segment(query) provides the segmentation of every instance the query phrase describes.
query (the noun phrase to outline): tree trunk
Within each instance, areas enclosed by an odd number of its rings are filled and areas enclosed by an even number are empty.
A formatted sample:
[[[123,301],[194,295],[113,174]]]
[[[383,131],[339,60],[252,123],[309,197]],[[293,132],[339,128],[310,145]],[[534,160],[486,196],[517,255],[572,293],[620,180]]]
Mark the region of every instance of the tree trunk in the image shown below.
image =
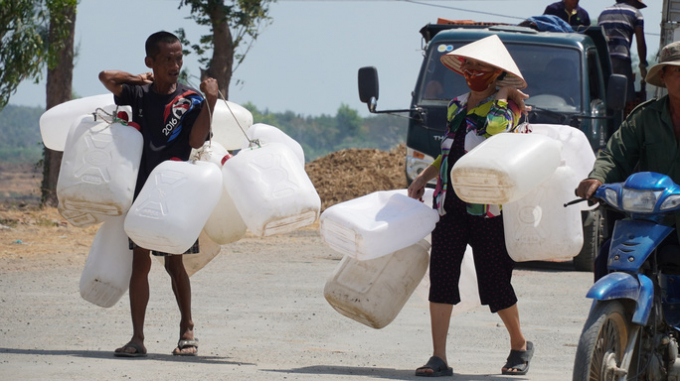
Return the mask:
[[[232,74],[232,70],[234,58],[234,48],[232,35],[228,24],[225,20],[225,14],[221,4],[209,8],[209,15],[212,23],[214,48],[212,58],[208,69],[204,73],[202,70],[202,77],[209,76],[217,80],[220,91],[227,100],[229,97],[229,86]]]
[[[64,102],[71,100],[72,94],[72,81],[73,69],[75,24],[76,18],[76,5],[59,8],[60,16],[53,13],[50,17],[49,44],[53,44],[58,37],[54,21],[55,17],[63,17],[69,24],[65,27],[69,29],[68,37],[63,41],[63,47],[58,53],[58,61],[54,68],[48,68],[46,90],[46,110]],[[62,156],[62,152],[54,151],[44,147],[44,160],[42,190],[42,206],[57,206],[58,202],[56,194],[56,188]]]

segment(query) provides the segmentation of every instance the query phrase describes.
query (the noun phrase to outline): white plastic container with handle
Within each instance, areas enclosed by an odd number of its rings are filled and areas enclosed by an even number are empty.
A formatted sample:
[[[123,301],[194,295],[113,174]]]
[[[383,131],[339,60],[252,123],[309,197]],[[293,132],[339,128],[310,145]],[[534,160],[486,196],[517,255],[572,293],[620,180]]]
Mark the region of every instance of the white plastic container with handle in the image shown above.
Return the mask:
[[[538,134],[502,133],[490,137],[460,158],[450,171],[451,181],[454,189],[459,198],[468,203],[487,204],[503,204],[517,200],[525,195],[551,176],[561,161],[560,155],[561,145],[557,140]]]
[[[82,273],[79,284],[80,293],[83,299],[96,305],[107,308],[116,304],[128,288],[132,270],[133,254],[128,245],[128,239],[123,229],[124,219],[123,216],[108,219],[101,225],[95,236]]]
[[[335,250],[358,260],[368,260],[375,259],[417,243],[429,234],[434,228],[439,219],[438,213],[430,207],[419,201],[409,197],[401,190],[375,192],[368,195],[334,205],[326,209],[320,217],[320,233],[323,241]]]
[[[422,239],[420,242],[393,253],[372,260],[362,261],[346,256],[342,260],[332,275],[328,278],[324,290],[324,295],[329,304],[341,314],[370,327],[378,329],[384,327],[394,320],[422,279],[428,267],[430,243]]]
[[[64,151],[66,143],[67,136],[72,125],[77,121],[79,117],[85,114],[91,114],[95,112],[98,107],[112,115],[116,109],[127,112],[128,116],[131,116],[131,106],[116,106],[113,98],[113,94],[109,93],[99,95],[91,96],[76,99],[62,103],[51,108],[42,114],[39,122],[41,134],[45,147],[55,151]]]
[[[303,167],[304,169],[305,163],[304,152],[302,146],[295,140],[278,128],[273,126],[261,123],[257,123],[252,125],[248,130],[247,135],[248,138],[243,138],[242,148],[247,148],[251,145],[249,140],[258,140],[261,144],[265,144],[275,142],[284,144],[293,151]]]
[[[289,232],[313,223],[318,219],[321,202],[314,186],[292,151],[282,143],[269,143],[258,147],[241,150],[237,155],[225,162],[223,167],[224,183],[225,188],[232,198],[248,229],[254,234],[261,237]]]
[[[220,171],[214,164],[200,161],[186,162],[169,160],[161,163],[153,170],[126,216],[124,228],[131,240],[141,247],[151,250],[174,254],[183,254],[194,244],[212,211],[218,203],[222,190],[222,179]]]
[[[83,227],[101,222],[106,217],[124,215],[132,203],[142,152],[143,138],[140,132],[134,127],[117,123],[109,124],[103,121],[95,121],[92,115],[83,115],[70,131],[67,138],[61,164],[56,191],[59,202],[59,210],[63,217],[76,226]]]
[[[232,198],[224,185],[224,176],[223,176],[222,190],[222,194],[218,203],[209,217],[203,230],[211,240],[220,245],[226,244],[238,241],[246,234],[247,228]],[[195,157],[203,161],[209,162],[215,165],[221,170],[224,163],[233,156],[217,142],[206,143],[206,144],[200,152],[196,152]]]
[[[521,199],[503,205],[503,217],[506,247],[511,258],[517,262],[537,260],[547,260],[570,259],[579,254],[584,242],[581,213],[580,209],[576,207],[563,207],[564,204],[574,199],[573,191],[580,180],[572,168],[562,164],[551,177]]]

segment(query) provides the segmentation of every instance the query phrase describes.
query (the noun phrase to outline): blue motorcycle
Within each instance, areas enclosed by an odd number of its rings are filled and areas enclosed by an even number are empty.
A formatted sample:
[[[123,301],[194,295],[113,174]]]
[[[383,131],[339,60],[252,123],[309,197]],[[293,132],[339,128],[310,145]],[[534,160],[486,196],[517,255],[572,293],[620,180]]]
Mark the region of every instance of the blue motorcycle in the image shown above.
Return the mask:
[[[594,301],[579,340],[575,361],[573,380],[680,380],[680,370],[673,367],[678,354],[678,338],[680,327],[680,251],[675,227],[664,225],[664,221],[680,210],[680,187],[667,176],[650,172],[642,172],[631,175],[624,183],[606,184],[599,187],[595,195],[598,200],[626,215],[625,219],[616,221],[610,243],[607,264],[609,273],[597,281],[586,295]]]

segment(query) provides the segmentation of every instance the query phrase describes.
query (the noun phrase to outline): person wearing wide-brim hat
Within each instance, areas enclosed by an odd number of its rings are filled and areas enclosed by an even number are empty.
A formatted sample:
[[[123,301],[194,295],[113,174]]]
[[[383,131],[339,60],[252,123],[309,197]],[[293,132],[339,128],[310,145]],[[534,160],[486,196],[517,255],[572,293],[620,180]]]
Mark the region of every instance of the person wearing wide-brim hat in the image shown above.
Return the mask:
[[[669,75],[671,70],[678,70],[680,67],[680,41],[666,45],[660,52],[659,63],[650,68],[645,79],[646,82],[659,87],[667,87],[664,78]]]
[[[498,36],[492,35],[459,48],[441,56],[442,64],[464,77],[470,91],[449,102],[447,131],[442,143],[441,155],[414,179],[408,190],[409,197],[420,199],[426,185],[431,179],[438,178],[434,194],[434,206],[440,214],[440,219],[432,234],[432,245],[430,267],[430,309],[433,346],[433,354],[425,365],[416,370],[416,376],[447,376],[453,373],[446,356],[446,341],[453,305],[460,303],[459,282],[461,264],[467,245],[472,246],[479,289],[480,301],[500,316],[510,334],[511,350],[510,355],[501,370],[503,374],[523,375],[527,373],[533,352],[533,344],[526,340],[521,330],[516,296],[511,281],[514,262],[507,253],[500,205],[467,204],[457,197],[449,180],[449,171],[460,157],[490,136],[511,130],[518,125],[525,110],[524,101],[528,96],[520,91],[528,86],[517,66]]]
[[[661,49],[659,63],[651,67],[645,78],[647,83],[667,89],[668,94],[657,99],[652,99],[637,106],[628,116],[609,140],[605,149],[599,153],[592,170],[587,179],[581,181],[577,189],[577,196],[590,199],[598,187],[604,183],[622,182],[635,171],[650,171],[668,175],[675,183],[680,184],[680,165],[676,165],[680,160],[680,149],[678,145],[680,141],[680,42],[672,42]],[[601,250],[595,262],[595,281],[607,273],[607,250]],[[680,214],[676,214],[675,219],[676,230],[680,228]],[[677,246],[680,229],[677,235],[672,235],[668,238],[674,241]]]

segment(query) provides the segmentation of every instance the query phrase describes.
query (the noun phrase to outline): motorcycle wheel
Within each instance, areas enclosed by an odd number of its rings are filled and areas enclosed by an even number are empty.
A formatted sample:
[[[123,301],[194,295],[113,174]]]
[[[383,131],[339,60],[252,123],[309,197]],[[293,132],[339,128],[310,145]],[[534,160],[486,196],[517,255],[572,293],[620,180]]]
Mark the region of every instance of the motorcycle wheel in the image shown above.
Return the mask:
[[[620,365],[630,336],[630,327],[628,315],[624,306],[621,301],[615,300],[613,301],[598,302],[591,311],[583,329],[579,342],[576,355],[573,376],[573,381],[595,381],[616,379],[615,372]]]

